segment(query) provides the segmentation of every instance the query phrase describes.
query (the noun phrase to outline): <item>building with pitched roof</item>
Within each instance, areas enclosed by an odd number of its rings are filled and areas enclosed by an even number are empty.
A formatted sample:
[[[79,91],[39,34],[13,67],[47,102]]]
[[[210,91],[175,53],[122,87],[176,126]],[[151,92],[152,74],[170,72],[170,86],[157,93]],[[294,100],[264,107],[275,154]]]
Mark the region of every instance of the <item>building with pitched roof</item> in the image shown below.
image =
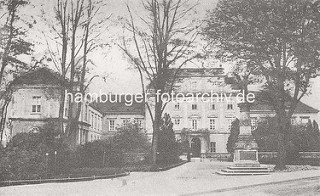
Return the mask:
[[[111,136],[115,134],[117,130],[117,128],[130,122],[134,123],[138,123],[141,127],[141,128],[145,129],[145,115],[144,102],[139,102],[135,101],[135,97],[131,96],[126,98],[125,95],[111,95],[106,96],[106,95],[99,98],[93,105],[97,108],[99,108],[99,110],[103,115],[103,128],[105,132],[107,137]]]
[[[7,141],[11,139],[15,134],[22,132],[38,131],[48,123],[52,123],[58,127],[63,124],[62,132],[65,132],[67,121],[68,105],[65,99],[64,114],[63,119],[59,119],[59,110],[61,98],[61,92],[62,86],[66,84],[61,79],[60,75],[48,68],[44,67],[28,72],[17,78],[13,82],[13,92],[11,101],[7,109],[7,117],[5,129],[5,136],[4,140]],[[86,103],[81,105],[82,107],[78,124],[78,130],[74,133],[72,141],[76,144],[80,144],[102,138],[103,133],[102,126],[102,114],[95,108]]]
[[[235,119],[240,117],[240,109],[237,102],[237,95],[240,91],[235,89],[233,84],[226,82],[229,78],[222,68],[188,68],[179,70],[177,76],[177,82],[174,89],[174,96],[164,109],[164,113],[168,113],[171,117],[174,125],[173,128],[177,139],[188,140],[191,145],[191,150],[194,156],[204,155],[210,153],[227,153],[226,145],[230,132],[231,124]],[[293,117],[293,123],[305,123],[309,120],[318,120],[318,113],[319,111],[299,101]],[[254,128],[259,120],[276,115],[271,106],[260,102],[254,102],[250,112],[252,127]],[[152,136],[152,122],[150,116],[146,110],[146,130]],[[151,106],[155,106],[156,95],[148,97]],[[211,98],[213,94],[214,99]]]

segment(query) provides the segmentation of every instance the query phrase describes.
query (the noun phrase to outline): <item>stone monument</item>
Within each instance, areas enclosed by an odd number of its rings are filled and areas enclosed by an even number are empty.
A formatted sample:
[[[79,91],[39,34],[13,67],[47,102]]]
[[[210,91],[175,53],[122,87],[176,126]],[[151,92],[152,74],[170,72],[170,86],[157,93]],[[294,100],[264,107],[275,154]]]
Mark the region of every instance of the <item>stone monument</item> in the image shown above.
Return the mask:
[[[252,135],[251,130],[251,121],[249,112],[249,105],[246,103],[241,103],[243,104],[239,104],[240,110],[240,131],[238,139],[235,144],[234,158],[233,161],[235,164],[235,166],[250,167],[259,167],[260,165],[258,161],[258,146]]]
[[[265,167],[261,167],[258,158],[258,146],[251,133],[251,123],[249,106],[246,102],[239,105],[240,109],[240,131],[238,139],[235,144],[234,156],[233,161],[235,166],[228,167],[216,173],[223,175],[263,175],[270,174],[272,169]]]

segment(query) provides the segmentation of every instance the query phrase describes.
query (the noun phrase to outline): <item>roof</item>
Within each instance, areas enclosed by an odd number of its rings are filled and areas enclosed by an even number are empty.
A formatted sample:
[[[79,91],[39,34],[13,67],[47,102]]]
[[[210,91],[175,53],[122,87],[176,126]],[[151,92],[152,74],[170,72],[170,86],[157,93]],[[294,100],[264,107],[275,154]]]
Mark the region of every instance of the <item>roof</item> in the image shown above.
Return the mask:
[[[126,103],[125,96],[126,95],[119,95],[116,99],[116,95],[111,95],[111,99],[109,95],[107,100],[105,96],[100,97],[97,101],[92,104],[92,106],[100,112],[104,114],[139,114],[144,115],[144,102],[139,103],[135,101],[135,97],[133,96],[127,96],[127,101]],[[137,100],[140,101],[140,99]],[[131,102],[132,99],[132,104]]]
[[[56,85],[61,84],[61,82],[60,75],[52,70],[46,67],[41,67],[43,68],[38,68],[38,69],[27,72],[21,76],[16,78],[14,81],[14,84],[38,84],[47,84],[47,85],[51,84]]]
[[[266,103],[260,101],[256,101],[250,106],[250,110],[253,111],[273,111],[273,107],[270,105]],[[295,112],[296,113],[317,113],[320,111],[316,109],[311,107],[304,103],[300,101],[299,101],[296,107]]]
[[[224,72],[224,68],[182,68],[178,70],[178,77],[210,77],[225,76]],[[170,69],[174,71],[173,73],[175,73],[176,69]]]

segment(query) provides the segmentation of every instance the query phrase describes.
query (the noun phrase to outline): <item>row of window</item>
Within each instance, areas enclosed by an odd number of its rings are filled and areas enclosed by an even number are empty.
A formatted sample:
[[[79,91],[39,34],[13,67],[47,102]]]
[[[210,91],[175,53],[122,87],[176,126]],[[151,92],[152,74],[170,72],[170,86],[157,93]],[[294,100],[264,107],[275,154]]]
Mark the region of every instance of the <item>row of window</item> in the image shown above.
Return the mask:
[[[115,131],[115,119],[110,119],[109,122],[109,131]],[[130,118],[123,118],[122,121],[122,125],[126,126],[131,121]],[[134,123],[140,125],[138,126],[142,126],[142,119],[134,119],[133,123],[134,121]]]
[[[210,131],[214,131],[216,128],[216,119],[214,118],[210,118],[209,121],[209,129]],[[199,121],[198,119],[192,119],[191,122],[191,127],[193,130],[197,130],[198,129]],[[231,125],[234,120],[234,118],[228,118],[227,120],[228,126],[228,130],[232,129],[231,128]],[[174,119],[174,123],[176,126],[180,126],[181,122],[181,119],[180,118],[176,118]]]
[[[175,111],[176,110],[180,110],[181,108],[181,107],[180,103],[176,103],[174,106]],[[233,104],[227,104],[227,105],[226,109],[228,110],[232,110],[234,109]],[[191,107],[192,110],[198,110],[198,105],[196,104],[192,104]],[[216,110],[216,106],[215,104],[211,104],[210,107],[211,110]]]
[[[191,90],[194,91],[198,91],[199,89],[199,84],[202,84],[197,81],[192,81],[191,84]],[[209,85],[216,86],[221,86],[225,83],[224,82],[220,80],[221,81],[216,81],[212,82],[213,83]]]
[[[252,118],[251,119],[251,129],[253,130],[257,128],[258,121],[256,117]],[[310,116],[300,116],[300,123],[304,124],[308,123],[308,122],[310,118]],[[291,120],[291,124],[293,125],[298,123],[297,118],[298,117],[292,117]],[[262,118],[259,120],[263,121],[267,121],[269,119],[265,118]]]

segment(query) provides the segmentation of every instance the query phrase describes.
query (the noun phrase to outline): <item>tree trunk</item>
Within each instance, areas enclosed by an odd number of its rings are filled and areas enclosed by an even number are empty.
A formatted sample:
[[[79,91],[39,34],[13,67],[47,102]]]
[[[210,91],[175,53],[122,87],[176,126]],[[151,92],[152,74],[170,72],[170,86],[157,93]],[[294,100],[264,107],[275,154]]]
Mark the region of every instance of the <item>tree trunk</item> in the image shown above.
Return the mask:
[[[286,157],[285,140],[285,134],[284,134],[280,132],[278,134],[278,149],[277,160],[275,168],[277,170],[282,170],[286,169],[286,163],[285,165]]]
[[[0,133],[1,131],[0,146],[2,143],[3,139],[3,135],[5,127],[6,120],[7,114],[7,110],[8,106],[11,101],[12,91],[11,92],[10,90],[9,95],[4,95],[8,97],[5,97],[5,101],[3,105],[2,106],[2,110],[0,124]]]
[[[278,149],[277,160],[275,168],[277,170],[282,170],[286,169],[286,138],[289,130],[287,129],[290,129],[290,120],[288,124],[288,119],[286,114],[284,102],[279,108],[277,117],[278,119]]]
[[[59,129],[61,136],[64,134],[64,125],[63,127],[64,116],[65,100],[66,93],[65,92],[65,88],[63,87],[62,86],[60,94],[61,98],[60,96],[59,111],[59,117],[58,115],[59,121],[59,127],[60,125]]]
[[[160,100],[155,100],[155,116],[153,124],[153,130],[152,147],[152,165],[155,167],[157,163],[158,145],[159,138],[159,134],[161,123],[161,117],[162,101]]]

